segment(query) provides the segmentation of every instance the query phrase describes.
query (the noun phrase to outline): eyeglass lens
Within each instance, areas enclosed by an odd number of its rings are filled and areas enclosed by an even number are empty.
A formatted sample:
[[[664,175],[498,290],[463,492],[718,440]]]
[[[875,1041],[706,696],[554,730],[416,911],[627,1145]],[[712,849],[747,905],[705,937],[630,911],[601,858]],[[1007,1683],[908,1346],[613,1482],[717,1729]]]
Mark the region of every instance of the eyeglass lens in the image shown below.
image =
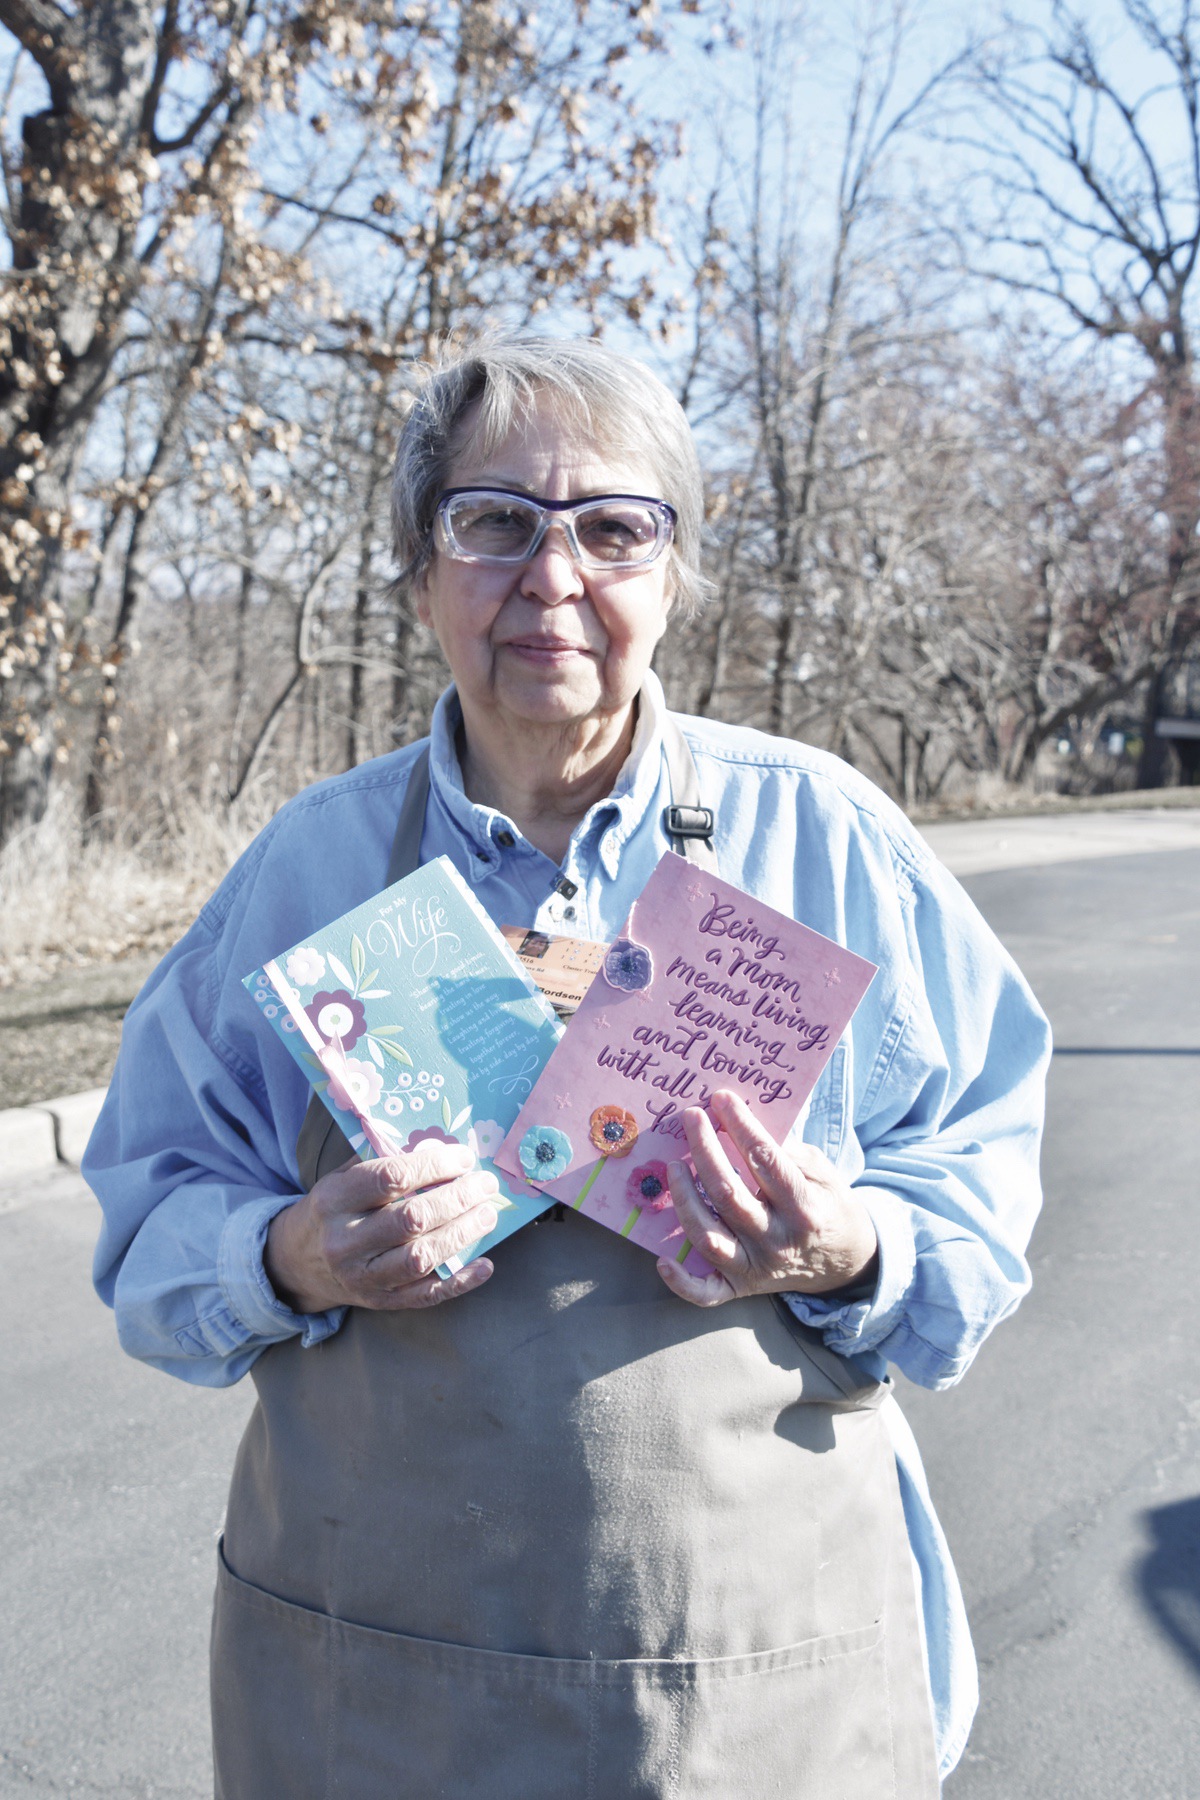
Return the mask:
[[[512,496],[482,493],[454,496],[444,503],[443,516],[451,539],[463,554],[505,561],[521,561],[530,553],[544,517],[541,507]],[[586,503],[556,516],[571,520],[582,556],[590,562],[612,566],[651,560],[659,547],[664,521],[657,508],[638,500],[602,498],[591,504]]]

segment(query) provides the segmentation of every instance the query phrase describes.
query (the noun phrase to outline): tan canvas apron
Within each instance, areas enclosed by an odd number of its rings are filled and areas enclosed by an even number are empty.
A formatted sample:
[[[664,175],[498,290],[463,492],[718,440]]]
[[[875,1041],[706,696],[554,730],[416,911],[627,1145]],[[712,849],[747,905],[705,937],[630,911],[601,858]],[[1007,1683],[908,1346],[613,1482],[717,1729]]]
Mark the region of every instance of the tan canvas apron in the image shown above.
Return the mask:
[[[353,1308],[336,1336],[307,1351],[295,1339],[268,1350],[253,1367],[258,1403],[237,1456],[219,1575],[211,1646],[217,1800],[763,1800],[932,1800],[938,1789],[912,1573],[892,1451],[877,1410],[885,1388],[863,1383],[783,1306],[762,1297],[699,1311],[668,1294],[649,1256],[584,1218],[552,1213],[496,1248],[494,1277],[479,1292],[431,1311],[388,1314]],[[299,1146],[307,1182],[344,1160],[348,1149],[321,1109],[308,1120]],[[418,782],[406,800],[388,879],[417,865],[425,790]],[[672,785],[676,799],[694,798],[695,776],[681,735],[672,733]]]

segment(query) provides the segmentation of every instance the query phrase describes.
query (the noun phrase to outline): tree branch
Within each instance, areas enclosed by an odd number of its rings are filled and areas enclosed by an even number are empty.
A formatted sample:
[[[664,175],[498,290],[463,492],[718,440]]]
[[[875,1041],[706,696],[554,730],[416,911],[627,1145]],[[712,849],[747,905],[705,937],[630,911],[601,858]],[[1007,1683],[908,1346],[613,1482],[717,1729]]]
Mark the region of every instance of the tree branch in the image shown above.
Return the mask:
[[[0,21],[49,74],[56,63],[58,53],[70,28],[71,16],[54,0],[0,0]]]

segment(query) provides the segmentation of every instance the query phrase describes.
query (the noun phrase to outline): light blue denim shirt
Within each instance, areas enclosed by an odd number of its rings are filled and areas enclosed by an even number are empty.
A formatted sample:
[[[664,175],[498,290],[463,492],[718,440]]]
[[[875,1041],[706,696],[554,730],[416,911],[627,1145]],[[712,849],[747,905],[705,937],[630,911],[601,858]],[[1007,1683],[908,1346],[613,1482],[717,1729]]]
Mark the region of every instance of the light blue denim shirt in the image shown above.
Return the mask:
[[[722,875],[879,965],[879,971],[797,1128],[838,1166],[868,1206],[879,1237],[880,1269],[873,1297],[851,1304],[791,1295],[793,1309],[835,1349],[881,1376],[889,1362],[927,1388],[957,1382],[990,1329],[1015,1308],[1030,1283],[1024,1252],[1040,1202],[1038,1156],[1049,1029],[1020,974],[964,893],[893,804],[859,774],[828,754],[742,728],[683,718],[705,804],[713,807]],[[112,1086],[82,1166],[105,1212],[94,1275],[128,1352],[189,1382],[220,1387],[238,1380],[269,1344],[297,1334],[310,1346],[339,1329],[343,1312],[299,1317],[277,1300],[262,1267],[268,1222],[298,1195],[295,1146],[310,1090],[282,1043],[259,1020],[240,979],[269,958],[380,889],[415,745],[308,789],[286,805],[236,865],[129,1009]],[[450,688],[436,708],[422,856],[448,855],[496,922],[611,940],[668,844],[661,815],[671,796],[662,749],[663,690],[652,675],[643,686],[635,744],[612,793],[579,823],[560,867],[527,842],[510,819],[466,799],[456,753],[457,699]],[[918,1580],[942,1775],[959,1759],[977,1703],[976,1670],[959,1587],[908,1425],[893,1401],[885,1402]]]

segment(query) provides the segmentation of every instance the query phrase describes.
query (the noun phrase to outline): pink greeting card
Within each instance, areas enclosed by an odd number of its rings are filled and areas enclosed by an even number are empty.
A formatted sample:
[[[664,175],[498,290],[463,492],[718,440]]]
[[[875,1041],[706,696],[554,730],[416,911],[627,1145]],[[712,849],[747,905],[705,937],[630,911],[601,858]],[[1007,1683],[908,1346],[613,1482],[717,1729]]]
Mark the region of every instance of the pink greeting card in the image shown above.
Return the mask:
[[[667,1164],[688,1154],[681,1115],[688,1106],[704,1106],[719,1088],[736,1090],[778,1140],[789,1132],[875,973],[875,965],[670,852],[652,875],[495,1157],[500,1166],[643,1247],[702,1273],[708,1267],[685,1238],[668,1196]]]

